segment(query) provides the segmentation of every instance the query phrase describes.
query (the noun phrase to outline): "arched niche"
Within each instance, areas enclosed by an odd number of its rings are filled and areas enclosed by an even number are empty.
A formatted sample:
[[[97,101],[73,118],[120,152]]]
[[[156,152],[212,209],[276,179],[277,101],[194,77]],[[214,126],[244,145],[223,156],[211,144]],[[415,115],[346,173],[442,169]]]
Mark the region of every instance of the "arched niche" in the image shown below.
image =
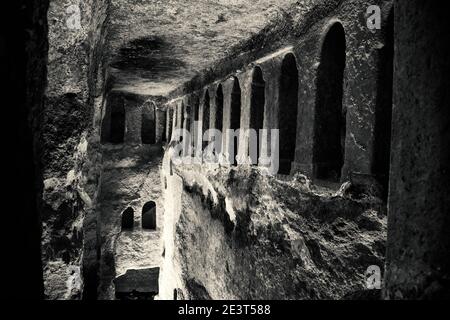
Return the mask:
[[[314,136],[314,150],[313,154],[314,162],[314,175],[316,179],[340,182],[342,168],[344,163],[346,128],[346,113],[343,107],[343,79],[346,60],[346,42],[344,29],[340,22],[336,22],[329,29],[323,41],[320,58],[320,64],[318,69],[315,113]]]

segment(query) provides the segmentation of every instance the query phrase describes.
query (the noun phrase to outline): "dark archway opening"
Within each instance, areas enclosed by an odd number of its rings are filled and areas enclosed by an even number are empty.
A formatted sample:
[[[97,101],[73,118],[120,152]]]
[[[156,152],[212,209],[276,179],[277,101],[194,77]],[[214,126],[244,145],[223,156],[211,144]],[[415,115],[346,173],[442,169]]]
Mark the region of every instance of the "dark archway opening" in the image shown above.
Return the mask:
[[[208,89],[205,94],[203,108],[203,126],[202,124],[203,130],[202,135],[204,135],[206,131],[210,129],[210,97]],[[205,148],[208,144],[208,142],[207,141],[203,141],[203,148]]]
[[[177,128],[181,129],[185,129],[185,122],[184,124],[185,116],[185,107],[183,101],[180,106],[178,111],[179,113],[179,118],[176,120],[179,120],[179,124],[178,124]],[[183,135],[181,135],[179,139],[179,142],[182,142],[183,140]]]
[[[217,89],[216,97],[215,98],[216,108],[215,123],[214,128],[222,132],[223,130],[223,109],[224,99],[222,85],[219,85]]]
[[[252,84],[251,91],[251,98],[250,121],[250,129],[254,129],[256,132],[257,142],[257,146],[250,146],[250,150],[255,147],[257,151],[256,159],[252,159],[252,164],[258,164],[258,160],[260,155],[261,142],[261,138],[259,130],[263,129],[264,119],[265,95],[265,82],[263,78],[263,74],[260,67],[255,67],[253,74]]]
[[[141,140],[143,144],[156,144],[156,119],[155,108],[153,104],[150,105],[146,103],[142,108],[141,129]]]
[[[169,109],[168,107],[166,117],[167,117],[166,121],[167,125],[166,130],[167,139],[166,140],[170,142],[171,140],[172,134],[173,116],[173,111],[170,107]]]
[[[285,56],[282,64],[281,73],[279,99],[279,123],[278,127],[280,131],[279,139],[280,147],[280,162],[279,173],[282,174],[289,175],[291,170],[291,165],[295,158],[296,141],[297,133],[298,96],[298,87],[299,83],[297,66],[295,57],[291,52]]]
[[[154,201],[150,201],[146,203],[145,203],[142,210],[142,227],[143,229],[152,230],[156,230],[156,204]]]
[[[183,102],[182,101],[180,108],[180,122],[179,126],[180,128],[184,128],[185,112],[185,107]]]
[[[315,178],[332,181],[340,181],[345,152],[346,116],[342,103],[343,97],[343,80],[346,57],[346,48],[345,31],[340,23],[335,23],[328,32],[323,43],[318,72],[317,83],[315,124],[314,137],[315,135],[314,147],[314,172]]]
[[[121,224],[122,230],[132,230],[134,226],[134,210],[130,207],[129,207],[122,213],[122,217]]]
[[[131,269],[126,271],[126,273],[114,279],[115,293],[116,300],[154,300],[154,298],[159,292],[159,267],[153,267],[155,268],[139,269]]]
[[[234,78],[231,96],[230,125],[230,129],[234,130],[238,130],[240,128],[241,108],[241,91],[238,79]],[[239,141],[238,136],[233,136],[233,140],[234,154],[232,159],[230,159],[233,166],[237,165],[236,156],[238,155]]]
[[[195,148],[196,148],[201,145],[201,141],[198,141],[199,135],[199,134],[202,130],[202,124],[199,122],[200,118],[200,103],[201,102],[196,99],[193,110],[193,120],[192,127],[191,136],[193,140],[192,142]]]
[[[194,111],[193,109],[194,113],[193,118],[194,118],[194,122],[197,121],[199,121],[200,106],[199,101],[196,101],[194,105]]]
[[[382,188],[382,197],[387,200],[389,181],[390,157],[391,134],[393,87],[393,70],[394,48],[394,12],[391,10],[384,30],[385,46],[380,50],[378,59],[379,63],[378,68],[377,91],[376,113],[375,126],[374,157],[374,163],[373,172]]]
[[[122,99],[117,105],[112,106],[111,114],[110,131],[110,142],[114,144],[124,143],[125,125],[125,109],[124,104]]]

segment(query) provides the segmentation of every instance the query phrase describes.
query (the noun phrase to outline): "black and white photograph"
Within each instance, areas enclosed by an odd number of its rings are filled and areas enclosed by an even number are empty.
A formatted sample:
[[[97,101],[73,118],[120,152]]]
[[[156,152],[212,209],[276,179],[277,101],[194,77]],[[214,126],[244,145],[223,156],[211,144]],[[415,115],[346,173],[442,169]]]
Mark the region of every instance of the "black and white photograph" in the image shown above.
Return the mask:
[[[232,317],[274,318],[282,308],[314,301],[348,303],[402,300],[450,300],[450,13],[448,1],[431,0],[7,0],[1,36],[2,74],[7,83],[1,108],[9,113],[1,118],[6,130],[3,157],[12,163],[3,167],[8,176],[2,218],[5,235],[2,263],[5,267],[3,292],[12,300],[56,301],[106,301],[154,306],[185,319]]]

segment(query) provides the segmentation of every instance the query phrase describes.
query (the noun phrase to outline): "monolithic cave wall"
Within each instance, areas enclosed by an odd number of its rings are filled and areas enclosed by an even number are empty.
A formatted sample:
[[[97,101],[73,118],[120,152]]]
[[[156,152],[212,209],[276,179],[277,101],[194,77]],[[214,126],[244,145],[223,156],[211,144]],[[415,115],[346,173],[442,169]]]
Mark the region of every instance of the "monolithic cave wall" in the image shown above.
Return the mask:
[[[103,49],[105,38],[105,21],[107,17],[107,1],[68,1],[50,1],[48,13],[49,32],[48,73],[47,80],[46,99],[41,127],[39,132],[44,184],[42,207],[42,251],[45,297],[51,299],[80,299],[85,289],[85,295],[95,295],[96,241],[96,224],[95,205],[100,174],[99,131],[99,122],[103,100],[104,77],[103,58]]]
[[[126,299],[134,290],[151,297],[157,294],[159,269],[162,253],[160,235],[163,229],[163,218],[164,210],[161,195],[162,184],[160,173],[163,154],[162,144],[165,136],[163,132],[165,128],[166,113],[161,110],[161,98],[131,94],[119,91],[113,91],[108,94],[102,120],[102,177],[97,205],[98,221],[99,268],[98,299]],[[147,214],[151,215],[149,219],[145,218]]]
[[[175,165],[170,160],[170,152],[166,154],[163,168],[164,180],[168,180],[168,187],[164,192],[165,209],[164,236],[165,258],[160,279],[160,299],[183,298],[238,298],[251,299],[342,298],[365,288],[364,275],[369,266],[376,265],[383,270],[386,232],[386,179],[388,175],[390,127],[384,124],[390,122],[392,70],[392,3],[388,1],[369,2],[365,1],[323,1],[299,11],[294,6],[288,18],[284,17],[269,30],[264,30],[251,42],[240,46],[243,51],[246,45],[250,48],[232,59],[227,59],[174,92],[167,107],[174,115],[171,131],[177,128],[187,128],[193,135],[197,129],[193,124],[196,118],[210,128],[279,128],[281,132],[289,125],[289,134],[295,131],[293,142],[296,153],[286,155],[287,173],[270,178],[265,176],[261,166]],[[296,67],[298,76],[297,95],[290,94],[297,106],[292,115],[296,120],[288,125],[285,114],[288,92],[282,91],[284,73]],[[379,4],[382,12],[382,30],[370,30],[367,26],[367,6]],[[249,151],[248,137],[241,135],[239,153],[246,156]],[[334,115],[321,107],[340,100]],[[255,90],[262,87],[265,100],[255,97]],[[330,97],[326,97],[327,85],[336,87]],[[229,141],[223,139],[223,152],[228,152]],[[264,137],[262,149],[270,147]],[[337,150],[326,154],[327,148]],[[339,154],[343,159],[335,164]],[[295,65],[288,63],[294,59]]]
[[[427,2],[419,1],[397,1],[395,7],[395,35],[396,43],[393,122],[392,143],[396,151],[392,156],[389,203],[389,223],[387,252],[385,297],[391,299],[449,299],[450,267],[450,214],[450,134],[449,81],[450,63],[448,57],[450,53],[449,43],[445,40],[450,27],[448,18],[444,13],[448,4],[443,1]]]

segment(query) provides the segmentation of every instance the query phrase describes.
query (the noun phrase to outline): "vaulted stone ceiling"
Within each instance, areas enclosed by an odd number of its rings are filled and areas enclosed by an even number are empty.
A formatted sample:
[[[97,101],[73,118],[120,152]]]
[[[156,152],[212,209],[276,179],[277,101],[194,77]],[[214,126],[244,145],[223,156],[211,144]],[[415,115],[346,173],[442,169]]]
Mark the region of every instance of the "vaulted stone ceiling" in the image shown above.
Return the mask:
[[[141,94],[156,95],[165,95],[194,76],[198,72],[213,64],[213,62],[227,55],[231,47],[257,33],[270,21],[276,17],[295,0],[111,0],[111,6],[108,35],[110,72],[114,80],[113,89]]]

